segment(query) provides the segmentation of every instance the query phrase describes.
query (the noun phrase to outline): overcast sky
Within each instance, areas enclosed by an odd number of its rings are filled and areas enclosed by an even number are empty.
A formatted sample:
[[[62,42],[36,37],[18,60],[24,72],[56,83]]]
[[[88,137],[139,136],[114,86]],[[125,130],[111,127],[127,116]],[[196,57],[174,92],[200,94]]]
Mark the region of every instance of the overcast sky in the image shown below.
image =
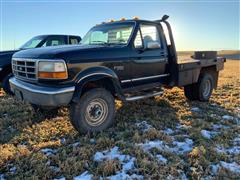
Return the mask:
[[[71,1],[51,1],[33,0],[29,1],[11,0],[1,0],[1,28],[0,50],[5,50],[17,48],[25,42],[34,36],[42,34],[70,34],[84,36],[89,29],[96,24],[113,19],[117,20],[123,17],[130,19],[134,16],[138,16],[142,19],[153,20],[160,19],[165,14],[171,16],[169,20],[173,28],[177,50],[205,50],[240,49],[239,38],[239,1],[217,1],[213,0],[209,1],[204,0],[200,1],[157,1],[153,0],[137,1],[139,0],[131,1],[111,1],[107,0],[103,1],[83,1],[77,0]]]

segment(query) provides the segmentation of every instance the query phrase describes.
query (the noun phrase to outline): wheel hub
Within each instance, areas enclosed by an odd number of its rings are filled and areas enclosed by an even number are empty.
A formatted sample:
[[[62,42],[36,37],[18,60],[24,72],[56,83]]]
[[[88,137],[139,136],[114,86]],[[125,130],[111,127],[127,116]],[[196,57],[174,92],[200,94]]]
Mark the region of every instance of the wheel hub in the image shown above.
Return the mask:
[[[105,120],[108,114],[108,107],[106,101],[102,99],[98,98],[99,99],[95,99],[90,102],[86,109],[85,117],[88,124],[92,126],[97,126],[103,123]]]
[[[209,96],[209,95],[211,91],[211,84],[210,80],[206,80],[204,84],[203,90],[203,94],[205,97]]]

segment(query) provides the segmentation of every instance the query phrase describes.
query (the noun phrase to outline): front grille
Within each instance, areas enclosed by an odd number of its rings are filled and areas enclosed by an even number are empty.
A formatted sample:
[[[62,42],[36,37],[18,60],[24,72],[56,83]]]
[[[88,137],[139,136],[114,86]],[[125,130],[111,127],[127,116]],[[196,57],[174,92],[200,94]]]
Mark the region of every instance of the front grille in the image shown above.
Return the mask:
[[[37,78],[36,65],[36,61],[28,59],[12,59],[12,69],[14,74],[17,78],[29,80],[36,80]]]

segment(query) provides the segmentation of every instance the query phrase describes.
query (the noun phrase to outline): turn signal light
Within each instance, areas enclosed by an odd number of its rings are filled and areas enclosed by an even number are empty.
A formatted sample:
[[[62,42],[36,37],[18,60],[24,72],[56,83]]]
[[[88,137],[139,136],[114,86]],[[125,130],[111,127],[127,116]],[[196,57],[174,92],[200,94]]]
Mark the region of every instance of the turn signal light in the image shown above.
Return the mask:
[[[112,19],[108,22],[114,22],[116,21]]]
[[[67,79],[68,77],[67,72],[38,72],[38,78],[53,79]]]
[[[127,19],[125,18],[121,18],[120,21],[125,21]]]

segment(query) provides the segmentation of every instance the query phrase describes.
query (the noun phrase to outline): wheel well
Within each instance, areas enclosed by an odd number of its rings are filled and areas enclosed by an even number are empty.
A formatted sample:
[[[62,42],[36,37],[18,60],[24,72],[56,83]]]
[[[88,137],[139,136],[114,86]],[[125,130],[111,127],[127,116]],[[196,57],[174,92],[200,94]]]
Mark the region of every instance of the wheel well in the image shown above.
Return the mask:
[[[211,74],[214,80],[214,86],[215,90],[217,87],[219,72],[218,70],[217,72],[217,69],[215,65],[214,66],[204,67],[201,69],[200,74],[200,75],[206,73]]]
[[[214,64],[213,66],[205,67],[204,66],[201,70],[201,74],[203,72],[208,72],[212,71],[217,72],[216,66]]]
[[[5,66],[1,72],[0,75],[0,79],[1,83],[4,78],[5,77],[7,77],[5,76],[12,72],[11,65],[7,65],[9,66]]]
[[[100,78],[102,79],[91,81],[90,81],[84,84],[82,88],[81,95],[83,95],[83,94],[91,89],[96,88],[104,88],[108,90],[113,96],[116,96],[116,92],[113,81],[109,78]]]

